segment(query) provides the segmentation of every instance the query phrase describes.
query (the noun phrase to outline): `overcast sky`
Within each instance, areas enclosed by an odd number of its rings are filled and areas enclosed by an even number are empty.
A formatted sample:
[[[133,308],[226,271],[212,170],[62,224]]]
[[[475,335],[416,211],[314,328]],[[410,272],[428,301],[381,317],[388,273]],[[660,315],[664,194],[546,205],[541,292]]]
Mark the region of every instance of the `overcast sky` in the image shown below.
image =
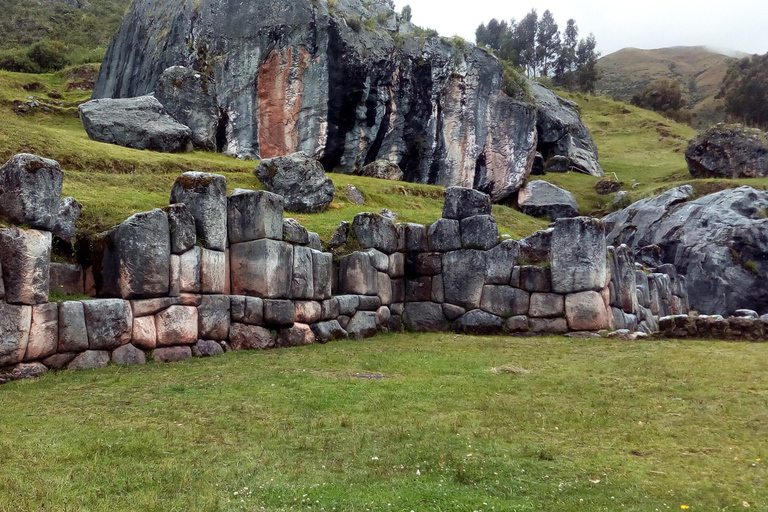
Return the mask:
[[[479,24],[494,18],[519,20],[535,6],[540,15],[549,8],[562,30],[568,18],[575,18],[582,37],[593,31],[597,39],[599,51],[606,55],[626,47],[650,49],[674,46],[709,46],[765,55],[768,51],[768,0],[526,0],[394,0],[399,11],[406,4],[411,4],[414,24],[436,29],[444,36],[459,35],[474,42],[474,31]]]

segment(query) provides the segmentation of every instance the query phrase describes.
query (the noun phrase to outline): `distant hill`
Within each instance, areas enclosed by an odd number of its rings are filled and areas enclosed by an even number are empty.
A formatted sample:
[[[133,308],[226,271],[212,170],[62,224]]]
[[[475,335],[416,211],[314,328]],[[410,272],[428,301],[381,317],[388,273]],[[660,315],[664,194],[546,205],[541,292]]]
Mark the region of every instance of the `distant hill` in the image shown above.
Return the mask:
[[[720,102],[715,98],[729,63],[732,59],[747,56],[747,54],[731,50],[711,48],[703,46],[688,47],[683,46],[651,50],[644,50],[633,48],[626,48],[601,58],[598,62],[602,75],[597,85],[598,92],[619,100],[628,102],[635,93],[642,90],[651,82],[664,78],[672,78],[681,82],[689,107],[699,118],[694,124],[699,127],[707,126],[723,120],[723,112],[718,109]]]

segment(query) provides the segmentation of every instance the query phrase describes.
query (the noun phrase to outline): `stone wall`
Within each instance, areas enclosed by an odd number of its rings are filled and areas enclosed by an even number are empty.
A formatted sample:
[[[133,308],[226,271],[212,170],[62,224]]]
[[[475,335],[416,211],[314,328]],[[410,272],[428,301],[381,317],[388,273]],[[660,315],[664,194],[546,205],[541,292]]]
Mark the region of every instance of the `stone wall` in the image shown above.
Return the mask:
[[[429,226],[396,223],[382,215],[365,213],[342,225],[330,245],[337,255],[323,251],[320,238],[292,219],[283,219],[283,197],[263,191],[236,190],[228,197],[223,176],[189,172],[176,179],[167,208],[137,214],[93,240],[92,268],[50,263],[52,227],[58,213],[61,178],[57,163],[29,156],[15,158],[0,170],[0,180],[8,184],[16,174],[32,181],[21,186],[41,191],[34,195],[16,194],[17,205],[4,195],[0,209],[3,220],[16,225],[0,228],[0,381],[43,373],[48,369],[85,369],[115,364],[143,364],[150,358],[161,363],[210,356],[231,350],[289,347],[344,338],[363,339],[384,331],[451,331],[470,334],[532,333],[536,334],[625,329],[652,332],[658,329],[658,316],[688,313],[684,279],[667,266],[650,271],[636,265],[633,253],[625,246],[607,248],[602,221],[585,217],[558,220],[551,228],[520,241],[499,237],[489,196],[467,188],[447,188],[443,217]],[[92,294],[93,300],[48,303],[49,289]]]

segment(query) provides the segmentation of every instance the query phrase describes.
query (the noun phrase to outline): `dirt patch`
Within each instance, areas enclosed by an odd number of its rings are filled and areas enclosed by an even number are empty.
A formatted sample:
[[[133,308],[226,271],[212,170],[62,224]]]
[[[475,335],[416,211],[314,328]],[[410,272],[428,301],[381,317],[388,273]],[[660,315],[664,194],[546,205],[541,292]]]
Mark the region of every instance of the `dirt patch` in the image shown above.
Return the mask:
[[[506,364],[498,367],[491,368],[490,372],[497,374],[508,374],[522,376],[529,375],[532,371],[515,365],[510,364]]]

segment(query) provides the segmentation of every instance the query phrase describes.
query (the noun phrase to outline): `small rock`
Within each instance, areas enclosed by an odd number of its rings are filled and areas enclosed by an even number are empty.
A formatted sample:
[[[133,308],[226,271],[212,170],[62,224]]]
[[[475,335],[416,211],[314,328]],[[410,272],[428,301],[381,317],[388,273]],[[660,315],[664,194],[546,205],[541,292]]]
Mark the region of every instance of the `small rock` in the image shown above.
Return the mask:
[[[355,186],[351,184],[347,184],[346,187],[347,196],[352,203],[359,206],[364,204],[365,199],[362,193]]]
[[[398,166],[398,165],[387,160],[376,160],[361,169],[358,174],[363,176],[380,179],[398,181],[403,181],[404,173]]]
[[[600,195],[607,195],[617,193],[621,190],[622,184],[621,182],[607,178],[605,178],[598,181],[595,185],[595,191]]]

